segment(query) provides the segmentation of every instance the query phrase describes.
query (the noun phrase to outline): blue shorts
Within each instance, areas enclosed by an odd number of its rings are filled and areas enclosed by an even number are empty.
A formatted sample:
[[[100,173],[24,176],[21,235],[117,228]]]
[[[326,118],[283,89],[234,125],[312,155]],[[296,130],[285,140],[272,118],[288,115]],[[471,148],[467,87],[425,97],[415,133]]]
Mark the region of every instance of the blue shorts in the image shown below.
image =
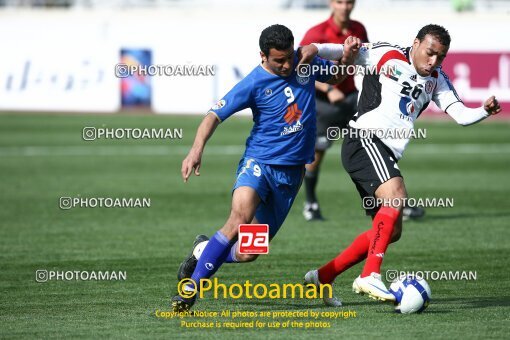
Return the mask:
[[[301,185],[304,173],[304,165],[297,165],[288,166],[263,164],[252,158],[245,157],[240,160],[237,172],[237,179],[234,185],[233,190],[243,186],[251,187],[256,191],[262,201],[257,208],[255,216],[259,223],[269,225],[270,238],[274,237],[277,232],[283,223],[290,210]]]

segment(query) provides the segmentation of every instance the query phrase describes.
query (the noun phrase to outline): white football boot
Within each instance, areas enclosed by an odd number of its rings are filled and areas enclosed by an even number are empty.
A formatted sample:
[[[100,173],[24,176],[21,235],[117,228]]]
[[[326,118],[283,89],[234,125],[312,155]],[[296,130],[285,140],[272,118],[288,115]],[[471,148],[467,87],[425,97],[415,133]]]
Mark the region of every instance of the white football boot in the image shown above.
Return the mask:
[[[373,272],[368,276],[363,278],[359,276],[353,283],[353,291],[357,294],[368,294],[371,298],[382,301],[388,301],[395,302],[395,296],[388,290],[383,282],[382,282],[380,274]]]
[[[318,275],[318,270],[311,270],[305,274],[304,281],[305,285],[309,284],[313,284],[319,289],[321,283],[320,283]],[[324,295],[323,300],[325,304],[325,305],[333,307],[338,307],[342,306],[342,303],[340,299],[334,296],[330,298]],[[327,293],[326,289],[324,292]],[[330,285],[333,286],[333,284]]]

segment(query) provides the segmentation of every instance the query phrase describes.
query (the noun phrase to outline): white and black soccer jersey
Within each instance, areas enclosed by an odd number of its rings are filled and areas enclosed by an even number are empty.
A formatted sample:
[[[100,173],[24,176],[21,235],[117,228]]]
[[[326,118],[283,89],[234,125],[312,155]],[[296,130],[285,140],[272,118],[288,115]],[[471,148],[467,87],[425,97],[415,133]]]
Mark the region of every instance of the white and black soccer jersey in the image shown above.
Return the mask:
[[[420,76],[416,71],[409,54],[411,47],[405,48],[382,42],[376,43],[364,43],[354,64],[366,66],[367,71],[363,79],[363,84],[358,104],[358,112],[349,123],[353,128],[362,129],[368,129],[409,130],[414,128],[414,122],[427,107],[432,99],[445,113],[449,106],[461,100],[444,72],[438,67],[427,77]],[[400,160],[410,138],[399,138],[408,136],[412,134],[397,134],[384,138],[380,138],[383,143],[390,148],[396,158]]]

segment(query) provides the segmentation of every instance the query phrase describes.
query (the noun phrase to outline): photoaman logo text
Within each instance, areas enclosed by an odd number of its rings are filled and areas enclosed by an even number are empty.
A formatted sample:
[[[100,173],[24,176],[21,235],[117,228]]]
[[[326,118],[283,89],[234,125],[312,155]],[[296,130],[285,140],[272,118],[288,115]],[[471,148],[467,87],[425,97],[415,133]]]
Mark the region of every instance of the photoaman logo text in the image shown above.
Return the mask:
[[[241,298],[256,299],[281,299],[296,298],[303,299],[332,298],[333,291],[331,284],[319,284],[318,286],[314,284],[284,283],[285,284],[272,283],[268,285],[264,283],[260,283],[252,284],[248,279],[242,284],[236,283],[228,285],[219,282],[217,278],[212,279],[201,279],[198,285],[195,281],[189,278],[186,278],[179,281],[177,289],[179,294],[184,298],[191,298],[197,294],[202,299],[206,292],[212,293],[213,298],[217,299],[221,297],[225,299],[228,298],[237,299]]]

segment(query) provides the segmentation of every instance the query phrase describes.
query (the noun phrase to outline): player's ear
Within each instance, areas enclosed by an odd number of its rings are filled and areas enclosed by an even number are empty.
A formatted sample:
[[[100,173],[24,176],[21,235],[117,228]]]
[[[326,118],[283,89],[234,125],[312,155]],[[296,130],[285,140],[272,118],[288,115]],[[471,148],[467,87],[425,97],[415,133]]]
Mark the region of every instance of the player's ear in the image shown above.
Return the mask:
[[[421,41],[417,38],[415,38],[413,42],[413,48],[415,49],[419,46],[420,42]]]
[[[260,51],[260,55],[263,62],[266,62],[267,60],[267,58],[265,54],[263,53],[265,52]]]

